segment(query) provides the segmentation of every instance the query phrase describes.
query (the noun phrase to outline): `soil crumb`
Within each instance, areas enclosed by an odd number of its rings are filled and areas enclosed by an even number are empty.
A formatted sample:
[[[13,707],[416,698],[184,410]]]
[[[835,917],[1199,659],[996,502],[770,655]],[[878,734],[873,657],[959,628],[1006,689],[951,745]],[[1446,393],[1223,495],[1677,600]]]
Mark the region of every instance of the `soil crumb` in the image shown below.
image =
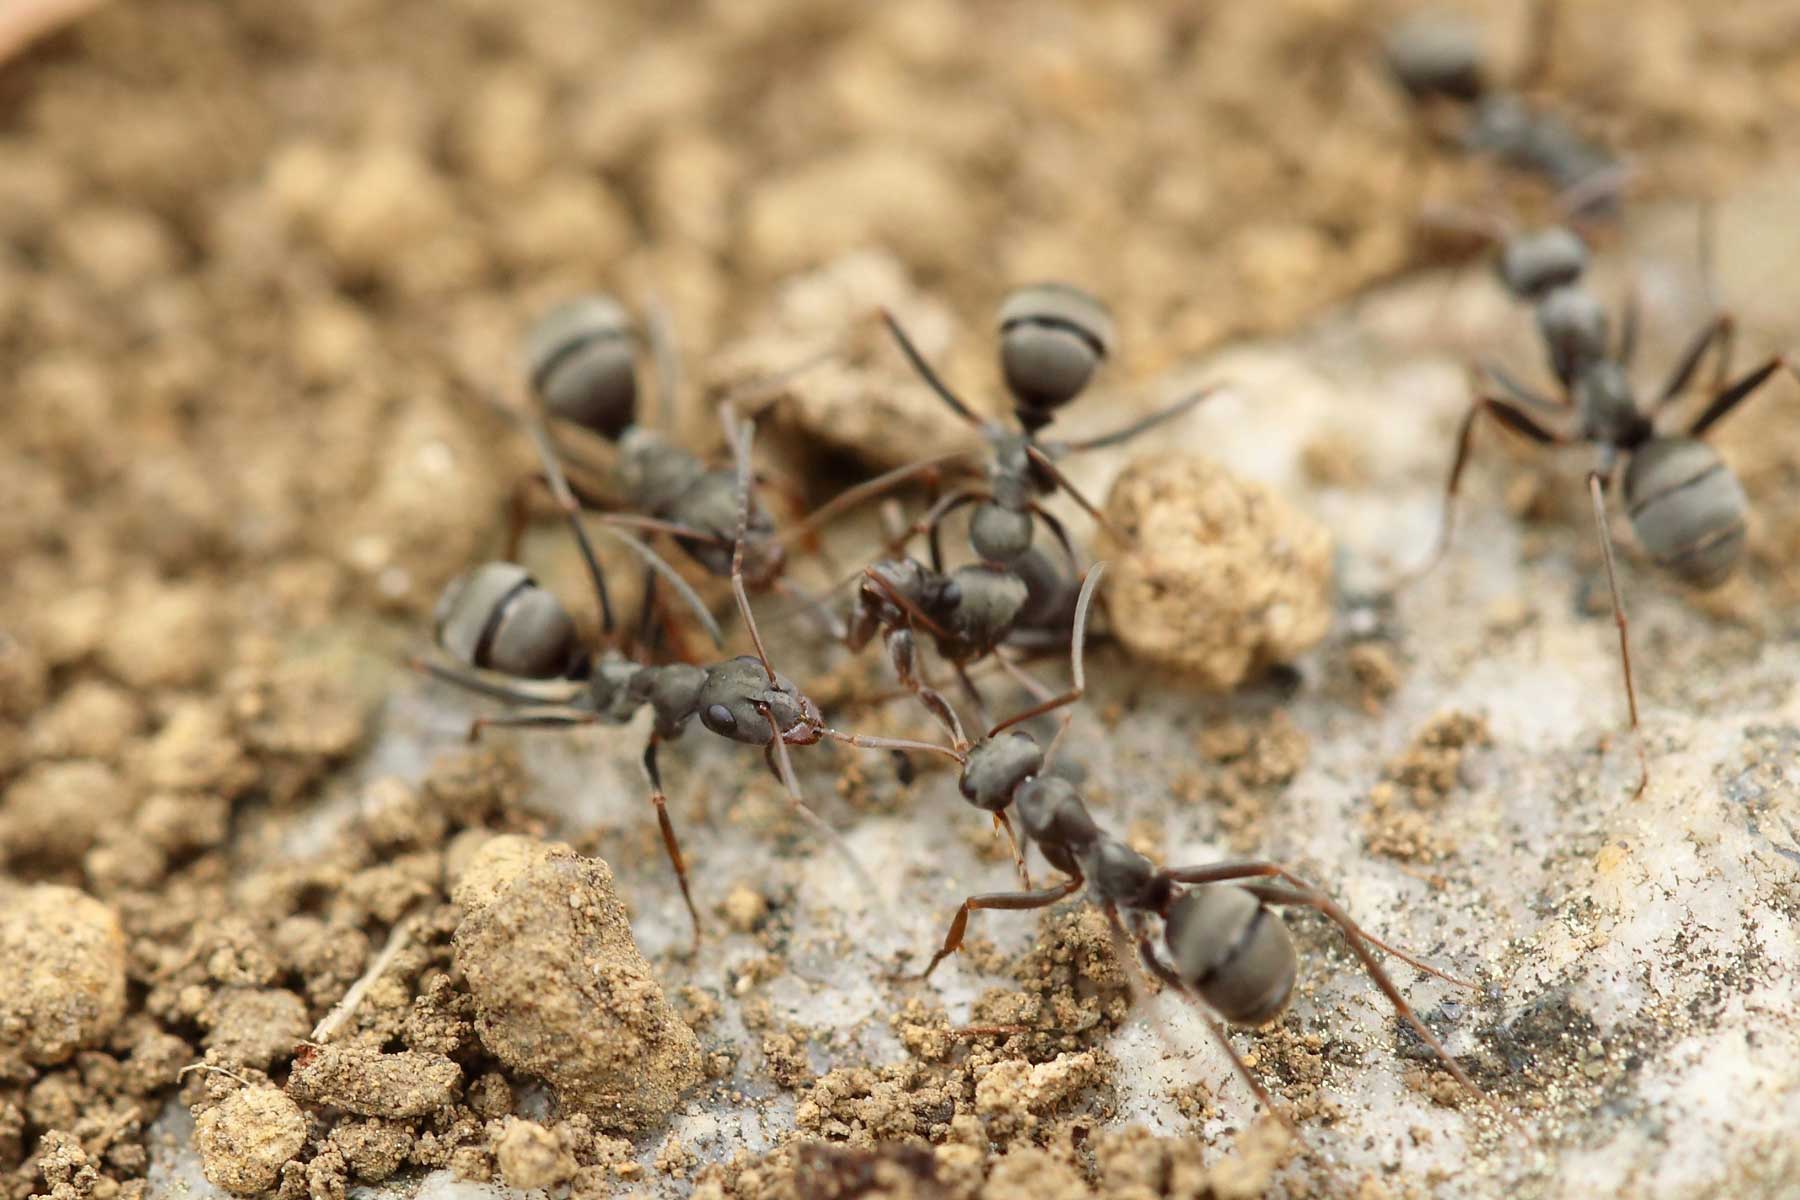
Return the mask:
[[[1372,787],[1363,820],[1366,842],[1371,852],[1407,861],[1432,862],[1447,858],[1455,848],[1441,832],[1431,815],[1462,782],[1462,768],[1469,751],[1492,742],[1485,720],[1478,716],[1453,710],[1430,719],[1417,733],[1405,751],[1385,764],[1382,780]]]
[[[455,933],[456,966],[467,980],[482,1042],[502,1063],[551,1084],[563,1108],[589,1114],[603,1128],[635,1132],[662,1119],[702,1074],[698,1044],[691,1029],[681,1021],[637,949],[606,863],[577,855],[572,849],[505,835],[486,843],[469,864],[453,892],[462,916]]]
[[[1135,658],[1177,670],[1202,686],[1227,691],[1268,666],[1287,663],[1322,639],[1330,621],[1332,539],[1325,527],[1261,485],[1242,481],[1203,456],[1167,452],[1135,460],[1114,482],[1105,506],[1106,517],[1127,540],[1122,546],[1106,538],[1102,553],[1112,564],[1103,584],[1112,630]]]

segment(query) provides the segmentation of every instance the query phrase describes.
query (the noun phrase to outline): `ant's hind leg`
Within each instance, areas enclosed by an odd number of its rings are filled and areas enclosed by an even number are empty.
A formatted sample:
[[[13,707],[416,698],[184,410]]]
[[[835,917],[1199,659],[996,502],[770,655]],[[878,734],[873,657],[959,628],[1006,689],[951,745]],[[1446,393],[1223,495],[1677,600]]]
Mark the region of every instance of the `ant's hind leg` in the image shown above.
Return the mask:
[[[1605,485],[1604,477],[1597,471],[1591,471],[1587,479],[1608,581],[1614,619],[1618,633],[1621,664],[1629,711],[1631,731],[1640,767],[1640,778],[1633,794],[1634,800],[1642,796],[1647,786],[1649,776],[1648,763],[1641,730],[1629,651],[1628,623],[1617,579],[1611,535],[1608,526],[1603,490]]]

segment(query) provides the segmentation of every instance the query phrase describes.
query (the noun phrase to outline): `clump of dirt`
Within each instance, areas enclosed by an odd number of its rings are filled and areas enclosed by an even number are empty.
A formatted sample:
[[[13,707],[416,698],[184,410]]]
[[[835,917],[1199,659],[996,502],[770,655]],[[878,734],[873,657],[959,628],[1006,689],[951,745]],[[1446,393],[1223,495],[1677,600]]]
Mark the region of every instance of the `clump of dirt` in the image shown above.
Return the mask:
[[[14,1073],[5,1069],[5,1060],[13,1055],[39,1067],[63,1063],[78,1051],[103,1043],[124,1016],[126,1005],[126,941],[117,916],[111,908],[75,889],[48,885],[17,887],[0,883],[0,989],[0,1077]]]
[[[698,1044],[691,1030],[679,1019],[637,948],[606,863],[515,835],[492,839],[467,864],[453,893],[462,917],[455,932],[456,968],[466,979],[482,1044],[507,1066],[550,1083],[563,1109],[589,1114],[602,1128],[635,1131],[660,1121],[702,1074]]]
[[[1114,634],[1136,659],[1176,670],[1202,686],[1227,691],[1270,665],[1289,662],[1323,638],[1331,617],[1331,537],[1325,527],[1261,485],[1241,480],[1207,458],[1183,453],[1166,453],[1138,458],[1115,480],[1105,505],[1105,516],[1126,540],[1122,545],[1104,537],[1101,554],[1111,562],[1103,588]]]
[[[260,1085],[239,1090],[217,1106],[203,1113],[196,1125],[195,1144],[200,1153],[206,1178],[214,1185],[240,1195],[253,1195],[273,1189],[283,1167],[295,1158],[307,1139],[306,1117],[294,1100],[274,1086]]]
[[[1480,716],[1454,711],[1435,716],[1420,729],[1406,750],[1385,764],[1382,780],[1371,789],[1363,820],[1366,842],[1371,852],[1409,861],[1432,862],[1448,857],[1455,848],[1439,830],[1431,815],[1461,783],[1463,764],[1471,750],[1492,742],[1486,723]]]

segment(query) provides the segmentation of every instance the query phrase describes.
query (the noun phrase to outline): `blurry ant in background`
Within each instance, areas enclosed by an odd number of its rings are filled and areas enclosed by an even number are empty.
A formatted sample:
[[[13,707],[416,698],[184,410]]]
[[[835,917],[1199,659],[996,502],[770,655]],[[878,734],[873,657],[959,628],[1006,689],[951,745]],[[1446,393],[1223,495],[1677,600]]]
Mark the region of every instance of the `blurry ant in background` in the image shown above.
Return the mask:
[[[773,519],[752,494],[745,514],[740,514],[737,474],[730,465],[713,466],[639,421],[638,345],[643,339],[626,308],[610,295],[590,294],[565,302],[544,315],[526,332],[524,353],[526,379],[532,396],[552,421],[584,430],[615,446],[618,458],[611,471],[583,456],[563,437],[541,448],[578,474],[567,489],[585,509],[603,510],[609,507],[599,480],[611,478],[626,511],[601,513],[597,520],[671,538],[682,551],[714,577],[726,577],[737,569],[748,589],[802,599],[827,617],[835,637],[843,633],[823,607],[785,582],[788,539],[778,535]],[[669,321],[653,306],[648,339],[656,364],[661,419],[670,420],[679,394],[679,366]],[[529,487],[534,483],[550,484],[548,473],[525,480],[514,495],[506,555],[514,558],[529,518]],[[644,604],[645,628],[649,629],[654,601]],[[791,373],[804,370],[818,359],[799,364]],[[648,575],[647,590],[653,590],[655,575]],[[795,535],[810,536],[811,526]]]
[[[750,426],[739,429],[728,406],[719,411],[735,461],[736,527],[728,569],[737,606],[756,651],[708,665],[640,663],[614,649],[586,648],[564,606],[513,562],[488,562],[449,584],[435,612],[439,646],[460,664],[505,676],[506,683],[429,662],[417,665],[432,676],[520,708],[507,715],[478,718],[470,729],[471,740],[485,727],[555,727],[628,723],[640,708],[649,707],[656,718],[642,760],[665,846],[699,939],[700,919],[691,894],[685,861],[669,817],[657,757],[661,743],[680,737],[694,717],[714,735],[763,748],[767,766],[786,788],[792,808],[833,843],[874,896],[864,870],[839,835],[803,802],[787,747],[815,745],[823,739],[902,750],[923,746],[897,739],[870,739],[828,728],[814,702],[772,668],[746,595],[743,552],[750,502]],[[563,507],[604,611],[604,577],[547,434],[535,421],[530,423],[548,485]],[[612,528],[609,533],[633,546],[688,604],[717,643],[720,632],[699,598],[672,568],[631,535]]]
[[[1466,21],[1443,13],[1421,12],[1392,27],[1385,40],[1384,55],[1387,69],[1421,114],[1429,117],[1446,106],[1457,114],[1449,139],[1465,152],[1490,155],[1504,166],[1544,180],[1554,192],[1571,197],[1571,216],[1581,217],[1614,210],[1629,173],[1611,152],[1582,137],[1557,113],[1532,107],[1521,95],[1548,74],[1550,48],[1554,39],[1555,0],[1535,0],[1530,15],[1526,64],[1513,88],[1500,88],[1491,84],[1477,33]]]
[[[1735,379],[1731,377],[1734,324],[1730,313],[1718,311],[1689,342],[1647,408],[1641,406],[1629,375],[1639,340],[1635,294],[1627,300],[1616,341],[1606,308],[1586,284],[1587,249],[1568,228],[1519,232],[1498,224],[1493,235],[1502,243],[1499,272],[1510,293],[1530,305],[1558,392],[1547,397],[1489,360],[1474,368],[1474,400],[1460,427],[1445,493],[1441,531],[1433,554],[1402,583],[1421,577],[1443,559],[1451,540],[1456,492],[1470,452],[1476,418],[1485,412],[1506,427],[1541,445],[1591,445],[1597,458],[1587,477],[1618,633],[1623,678],[1641,773],[1634,795],[1641,795],[1648,781],[1648,766],[1641,740],[1625,613],[1617,580],[1605,499],[1623,463],[1622,499],[1636,539],[1659,567],[1697,590],[1719,587],[1732,575],[1744,549],[1748,501],[1738,478],[1703,437],[1781,368],[1795,369],[1789,355],[1777,354]],[[1689,389],[1709,351],[1716,356],[1707,405],[1681,433],[1658,432],[1656,420]],[[1703,220],[1701,259],[1711,292],[1710,235]]]
[[[1019,911],[1046,908],[1084,888],[1106,915],[1122,953],[1130,942],[1146,972],[1191,1002],[1260,1102],[1298,1137],[1298,1130],[1249,1070],[1213,1013],[1236,1025],[1261,1026],[1274,1020],[1287,1008],[1297,978],[1298,954],[1277,907],[1312,907],[1336,924],[1364,969],[1402,1017],[1473,1097],[1486,1099],[1447,1050],[1416,1015],[1369,949],[1374,946],[1457,986],[1470,987],[1372,936],[1320,890],[1280,864],[1253,860],[1158,870],[1147,858],[1097,826],[1074,784],[1049,769],[1071,718],[1066,710],[1048,749],[1016,725],[1073,706],[1084,694],[1083,648],[1088,611],[1104,565],[1094,564],[1081,585],[1070,640],[1072,689],[1058,696],[1040,696],[1038,702],[993,727],[973,745],[955,728],[956,745],[935,750],[959,762],[959,790],[972,805],[990,813],[1012,842],[1023,890],[971,895],[960,904],[939,949],[915,979],[926,979],[963,944],[970,915],[977,910]],[[1025,844],[1035,844],[1062,880],[1033,889],[1009,812],[1016,814]],[[1164,922],[1161,953],[1155,943],[1152,917]]]

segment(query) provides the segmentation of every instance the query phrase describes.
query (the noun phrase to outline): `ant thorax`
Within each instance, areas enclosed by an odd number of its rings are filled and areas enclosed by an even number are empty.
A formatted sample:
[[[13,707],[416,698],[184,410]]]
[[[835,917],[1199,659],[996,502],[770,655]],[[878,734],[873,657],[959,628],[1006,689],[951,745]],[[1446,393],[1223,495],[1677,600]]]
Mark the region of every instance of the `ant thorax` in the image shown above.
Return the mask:
[[[1607,358],[1585,365],[1574,381],[1573,396],[1582,421],[1584,437],[1602,445],[1623,450],[1633,449],[1649,439],[1653,432],[1650,421],[1639,410],[1629,378],[1621,365]]]
[[[594,662],[591,668],[588,683],[590,698],[594,710],[602,720],[612,724],[627,724],[642,705],[648,702],[646,686],[649,682],[641,665],[610,653]]]

